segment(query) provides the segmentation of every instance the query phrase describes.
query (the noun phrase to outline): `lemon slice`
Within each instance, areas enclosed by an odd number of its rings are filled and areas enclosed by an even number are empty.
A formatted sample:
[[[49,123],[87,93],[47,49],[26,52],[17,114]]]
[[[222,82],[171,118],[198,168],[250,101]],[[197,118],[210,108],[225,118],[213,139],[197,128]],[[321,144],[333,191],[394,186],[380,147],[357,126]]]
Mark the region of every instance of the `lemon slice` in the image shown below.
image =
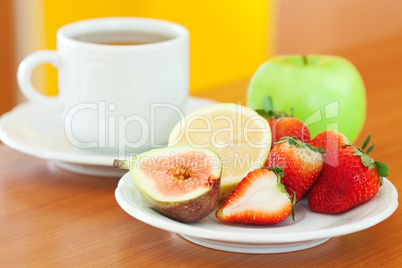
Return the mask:
[[[173,128],[169,138],[169,146],[184,145],[188,145],[199,148],[207,148],[216,152],[221,158],[222,171],[220,197],[220,200],[226,198],[242,179],[251,171],[260,168],[264,165],[271,147],[271,131],[268,122],[253,110],[239,104],[229,103],[220,103],[197,110],[187,116]]]

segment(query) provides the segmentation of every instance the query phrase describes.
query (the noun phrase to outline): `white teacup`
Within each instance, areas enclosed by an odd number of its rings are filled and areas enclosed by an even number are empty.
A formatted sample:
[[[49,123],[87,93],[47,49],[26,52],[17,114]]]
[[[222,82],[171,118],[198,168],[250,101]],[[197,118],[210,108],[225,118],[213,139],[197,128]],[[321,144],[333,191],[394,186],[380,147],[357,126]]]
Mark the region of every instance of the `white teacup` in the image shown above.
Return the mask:
[[[60,114],[65,126],[65,133],[68,140],[77,147],[117,151],[140,153],[151,148],[166,145],[170,131],[183,115],[182,111],[188,96],[189,80],[189,33],[183,26],[170,22],[154,19],[128,18],[102,18],[76,22],[62,27],[57,31],[57,50],[43,50],[32,53],[23,60],[18,69],[18,81],[21,91],[29,100]],[[47,97],[37,92],[32,85],[31,80],[32,71],[38,64],[49,63],[56,67],[58,72],[58,97]]]

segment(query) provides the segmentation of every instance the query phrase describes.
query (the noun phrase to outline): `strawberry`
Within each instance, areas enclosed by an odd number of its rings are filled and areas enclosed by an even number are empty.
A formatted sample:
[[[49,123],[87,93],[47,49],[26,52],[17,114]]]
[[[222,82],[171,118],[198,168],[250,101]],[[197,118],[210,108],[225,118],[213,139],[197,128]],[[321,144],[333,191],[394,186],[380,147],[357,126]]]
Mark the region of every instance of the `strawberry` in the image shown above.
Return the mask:
[[[329,152],[335,150],[337,150],[343,146],[346,145],[350,144],[350,143],[346,136],[343,134],[335,130],[327,130],[320,133],[311,140],[310,144],[317,148],[322,147],[324,151],[328,153]]]
[[[273,143],[280,139],[284,137],[296,137],[300,140],[304,142],[310,142],[310,133],[306,125],[300,120],[293,117],[283,117],[273,120],[268,120],[269,124],[270,124],[273,138]]]
[[[281,180],[292,199],[295,198],[297,203],[305,194],[318,178],[322,170],[323,164],[322,153],[324,153],[321,148],[313,148],[309,143],[304,143],[296,138],[286,137],[278,141],[269,153],[266,165],[267,167],[272,166],[277,166],[283,169],[284,175]]]
[[[276,173],[267,169],[259,169],[249,172],[247,176],[242,180],[226,199],[221,206],[216,212],[217,219],[223,222],[230,223],[237,223],[255,225],[266,225],[278,223],[286,219],[291,213],[293,208],[293,204],[282,183],[280,177],[282,169],[277,168],[272,168]]]
[[[273,110],[273,104],[271,96],[264,99],[263,108],[255,111],[267,120],[271,128],[272,137],[272,141],[271,146],[273,147],[275,142],[280,139],[284,137],[296,137],[300,140],[304,142],[310,142],[310,134],[309,130],[305,124],[301,121],[293,117],[293,111],[291,116],[290,116],[284,112]]]
[[[308,204],[311,210],[315,212],[332,214],[344,212],[365,202],[371,199],[378,191],[382,182],[382,177],[387,176],[389,170],[387,166],[381,162],[375,161],[368,155],[373,148],[373,144],[366,152],[363,151],[369,142],[370,138],[369,135],[361,149],[351,145],[346,145],[340,148],[339,151],[335,151],[328,154],[329,161],[324,163],[323,170],[318,180],[310,190],[308,197]]]

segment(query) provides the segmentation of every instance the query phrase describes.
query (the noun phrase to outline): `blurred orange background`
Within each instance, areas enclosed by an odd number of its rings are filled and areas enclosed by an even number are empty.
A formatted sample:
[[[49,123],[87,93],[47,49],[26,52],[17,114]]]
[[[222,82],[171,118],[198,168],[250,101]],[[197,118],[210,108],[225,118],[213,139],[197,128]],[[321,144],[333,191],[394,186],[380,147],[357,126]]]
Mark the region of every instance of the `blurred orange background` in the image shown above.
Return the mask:
[[[276,54],[307,53],[338,54],[350,48],[355,48],[376,40],[402,34],[402,2],[390,0],[358,0],[354,1],[342,0],[336,1],[326,0],[318,1],[312,0],[296,1],[288,0],[218,1],[208,0],[197,2],[182,0],[121,0],[117,1],[103,0],[94,1],[62,0],[57,1],[47,0],[0,0],[0,32],[2,40],[0,44],[0,75],[1,85],[0,114],[12,109],[17,103],[24,100],[19,93],[16,81],[16,72],[20,61],[31,52],[40,49],[55,49],[55,33],[60,26],[74,21],[97,17],[122,16],[136,16],[157,18],[173,21],[183,25],[189,29],[191,38],[191,78],[190,91],[195,93],[248,78],[269,57]],[[56,73],[52,68],[42,67],[36,71],[34,84],[45,94],[57,94]]]
[[[48,0],[42,0],[45,38],[45,47],[49,49],[56,49],[56,30],[64,25],[75,21],[98,17],[130,16],[156,18],[175,22],[185,26],[190,31],[190,86],[192,93],[208,88],[221,85],[238,79],[247,77],[267,56],[272,50],[268,42],[268,36],[271,36],[272,22],[270,21],[271,1],[261,0],[253,0],[246,4],[242,1],[222,0],[205,0],[196,2],[184,0],[154,0],[150,1],[138,0],[121,0],[117,1],[103,0],[60,0],[56,1]],[[47,93],[54,93],[55,82],[51,80]],[[57,75],[51,75],[50,77],[54,79]]]

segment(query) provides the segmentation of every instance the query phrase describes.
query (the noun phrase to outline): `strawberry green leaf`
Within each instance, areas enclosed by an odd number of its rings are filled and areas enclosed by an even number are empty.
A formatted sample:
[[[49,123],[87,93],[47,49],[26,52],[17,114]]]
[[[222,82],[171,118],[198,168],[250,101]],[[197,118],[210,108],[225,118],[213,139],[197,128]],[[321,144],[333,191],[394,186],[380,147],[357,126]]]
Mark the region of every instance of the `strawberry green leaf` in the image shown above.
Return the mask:
[[[266,97],[263,101],[263,108],[266,112],[267,111],[273,110],[273,102],[271,97],[270,96]]]
[[[306,143],[305,146],[306,144],[306,148],[307,146],[310,150],[314,151],[317,149],[315,148],[310,144]]]
[[[275,144],[284,143],[289,141],[287,140],[291,137],[286,137],[288,136],[284,137],[283,137],[276,141]]]
[[[291,200],[289,195],[284,185],[281,180],[281,173],[280,175],[276,174],[277,176],[277,185],[280,189],[282,193],[286,194],[290,200]],[[278,167],[273,167],[275,168],[279,168],[281,171],[282,169]]]
[[[269,166],[269,169],[275,173],[279,178],[282,178],[284,176],[284,172],[283,169],[277,166]]]
[[[306,144],[297,138],[298,137],[292,136],[294,137],[288,137],[288,142],[291,146],[292,145],[299,147],[306,147]]]
[[[361,160],[364,166],[368,167],[372,164],[374,164],[374,160],[370,157],[364,154],[362,155],[361,156]]]
[[[255,111],[261,116],[266,119],[272,120],[287,116],[286,113],[280,112],[273,110],[256,109]]]
[[[383,177],[379,177],[380,183],[380,188],[383,184]]]
[[[294,191],[294,195],[292,203],[292,218],[294,222],[295,220],[295,211],[296,197],[296,191]]]
[[[304,143],[304,146],[308,148],[314,152],[317,152],[321,154],[325,154],[325,152],[322,147],[317,147],[319,148],[314,147],[310,144],[308,143]]]
[[[388,176],[389,168],[383,163],[379,161],[375,161],[374,163],[377,167],[377,172],[379,177],[386,177]]]
[[[372,145],[367,149],[366,153],[367,155],[372,151],[374,147],[374,143],[372,143]]]
[[[263,100],[263,104],[261,109],[256,109],[255,111],[264,118],[267,119],[272,120],[284,117],[287,117],[287,113],[286,113],[282,111],[277,111],[273,109],[273,102],[271,97],[267,97]]]
[[[262,109],[258,109],[256,110],[255,110],[259,115],[266,119],[270,119],[271,116],[270,116],[268,112]]]
[[[324,149],[320,146],[319,148],[316,148],[317,152],[319,152],[321,154],[325,154],[325,153]]]
[[[352,154],[355,156],[361,156],[365,154],[357,148],[355,152]]]
[[[362,148],[363,151],[368,144],[370,140],[371,136],[371,135],[370,133],[364,142]]]
[[[295,137],[283,137],[278,141],[275,143],[279,143],[288,142],[290,146],[291,145],[302,148],[305,147],[306,147],[314,152],[319,152],[317,153],[325,154],[325,152],[322,147],[316,148],[310,144],[309,143],[305,143],[297,138]]]
[[[288,141],[289,145],[293,145],[296,146],[297,144],[295,139],[289,138],[288,137]]]

